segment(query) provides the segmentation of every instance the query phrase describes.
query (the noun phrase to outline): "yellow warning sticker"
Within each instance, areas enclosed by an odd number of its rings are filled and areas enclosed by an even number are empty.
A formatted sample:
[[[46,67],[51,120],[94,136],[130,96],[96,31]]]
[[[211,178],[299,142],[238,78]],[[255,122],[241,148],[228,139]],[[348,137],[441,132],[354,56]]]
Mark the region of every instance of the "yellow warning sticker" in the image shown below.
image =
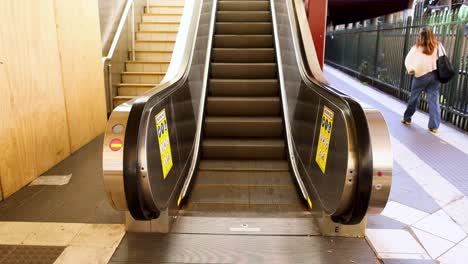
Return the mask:
[[[155,118],[156,120],[156,127],[157,133],[160,152],[161,161],[163,173],[163,177],[165,180],[167,176],[173,165],[169,134],[168,125],[165,110],[164,108],[162,111],[157,114]]]
[[[334,113],[332,110],[325,106],[324,106],[321,123],[320,133],[317,148],[316,159],[315,159],[321,170],[325,174],[326,167],[329,148],[332,130],[333,125]]]

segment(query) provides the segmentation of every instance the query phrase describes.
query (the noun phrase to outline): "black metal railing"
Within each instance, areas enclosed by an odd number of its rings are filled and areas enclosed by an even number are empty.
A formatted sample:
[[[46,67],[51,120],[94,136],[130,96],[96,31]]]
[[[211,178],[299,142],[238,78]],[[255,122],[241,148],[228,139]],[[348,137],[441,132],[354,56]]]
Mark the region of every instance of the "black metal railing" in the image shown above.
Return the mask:
[[[415,42],[421,28],[425,26],[431,26],[438,39],[444,46],[457,74],[449,83],[442,85],[440,99],[442,110],[442,119],[468,131],[468,9],[449,11],[442,12],[429,16],[413,19],[411,17],[404,21],[395,23],[374,25],[365,27],[327,32],[325,59],[327,64],[345,71],[372,85],[405,101],[409,98],[411,86],[411,76],[407,75],[404,66],[404,59],[409,50]],[[419,107],[424,111],[428,112],[428,105],[423,94]]]

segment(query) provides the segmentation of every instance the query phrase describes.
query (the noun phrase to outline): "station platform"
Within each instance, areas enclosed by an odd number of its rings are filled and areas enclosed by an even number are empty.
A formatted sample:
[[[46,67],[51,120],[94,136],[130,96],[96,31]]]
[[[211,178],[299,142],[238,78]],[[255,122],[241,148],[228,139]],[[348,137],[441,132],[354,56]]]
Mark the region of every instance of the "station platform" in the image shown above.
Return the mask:
[[[394,157],[393,183],[389,202],[381,215],[368,217],[366,239],[295,235],[286,236],[278,239],[268,235],[247,236],[235,234],[188,234],[180,233],[163,235],[138,233],[125,233],[124,214],[113,209],[107,201],[102,181],[102,137],[97,138],[52,169],[44,174],[45,176],[62,175],[72,175],[68,184],[57,186],[27,186],[0,204],[0,263],[26,263],[42,254],[41,263],[236,263],[240,262],[253,263],[420,263],[464,263],[468,256],[468,180],[468,135],[449,125],[442,124],[437,135],[426,130],[428,115],[419,111],[415,114],[412,125],[408,127],[399,122],[405,107],[403,102],[366,85],[335,69],[325,65],[325,76],[332,85],[363,103],[374,107],[382,112],[391,132]]]
[[[441,124],[438,133],[434,134],[427,130],[428,114],[420,111],[414,115],[411,126],[406,126],[399,121],[406,108],[405,103],[372,87],[368,86],[338,70],[326,65],[324,71],[327,79],[333,86],[364,104],[369,105],[379,110],[384,116],[391,134],[394,162],[393,179],[389,202],[381,215],[369,217],[366,231],[367,239],[380,259],[407,259],[407,263],[431,263],[433,259],[443,263],[465,263],[468,258],[468,134],[448,124]],[[411,260],[418,260],[424,262],[408,262]]]

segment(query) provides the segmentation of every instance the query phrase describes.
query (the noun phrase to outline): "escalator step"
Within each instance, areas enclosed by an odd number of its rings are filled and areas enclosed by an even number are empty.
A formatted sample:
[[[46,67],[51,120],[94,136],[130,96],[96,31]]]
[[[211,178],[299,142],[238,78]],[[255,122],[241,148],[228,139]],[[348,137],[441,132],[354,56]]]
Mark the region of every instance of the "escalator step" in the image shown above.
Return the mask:
[[[269,11],[270,9],[270,3],[267,1],[236,1],[230,0],[232,1],[219,1],[218,4],[218,10],[221,11]]]
[[[217,14],[217,22],[270,22],[271,20],[271,15],[269,11],[218,11]]]
[[[281,107],[281,103],[279,97],[215,97],[209,96],[207,102],[207,114],[210,116],[266,116],[264,117],[273,116],[279,116]]]
[[[221,34],[228,34],[249,35],[272,35],[272,23],[268,22],[218,22],[215,29],[216,35]]]
[[[260,137],[265,138],[282,136],[282,119],[279,117],[207,117],[205,120],[205,135],[208,137]]]
[[[280,215],[283,217],[310,217],[312,213],[304,207],[303,203],[299,202],[288,204],[233,204],[211,203],[212,204],[204,203],[193,203],[189,200],[182,210],[180,212],[181,215],[188,216],[214,216],[227,217],[225,216],[237,217],[241,216],[248,217],[270,217],[274,218]]]
[[[275,62],[275,50],[272,48],[260,48],[262,49],[256,48],[214,48],[212,53],[212,57],[214,62],[234,63],[247,63],[254,62],[262,63]]]
[[[283,171],[253,171],[255,172],[247,171],[199,171],[197,177],[197,186],[202,185],[209,185],[213,186],[230,185],[253,186],[271,186],[289,188],[294,187],[294,183],[291,176],[289,172]]]
[[[199,171],[282,171],[284,172],[289,171],[288,163],[284,160],[200,160]]]
[[[277,67],[276,63],[219,63],[211,63],[211,75],[213,78],[228,79],[272,79],[277,77]]]
[[[217,139],[205,138],[202,144],[203,157],[209,159],[227,159],[225,158],[234,159],[285,159],[285,145],[283,139]]]
[[[272,35],[214,35],[214,47],[217,48],[273,48],[274,44]]]
[[[214,96],[273,96],[278,94],[278,81],[275,79],[251,79],[247,80],[237,79],[210,79],[209,82],[209,93]]]
[[[195,185],[190,196],[190,201],[193,203],[220,204],[235,204],[256,205],[266,205],[273,204],[277,205],[282,204],[294,204],[301,200],[300,199],[294,186],[295,185],[289,185],[285,187],[266,186],[232,185],[221,185],[217,186],[203,185]]]
[[[296,187],[296,181],[289,172],[289,164],[286,158],[286,145],[283,133],[283,121],[276,58],[275,46],[269,0],[219,0],[216,18],[214,41],[211,55],[210,74],[203,131],[203,139],[201,143],[201,159],[190,194],[181,211],[182,215],[225,215],[263,217],[289,216],[296,217],[310,216]]]

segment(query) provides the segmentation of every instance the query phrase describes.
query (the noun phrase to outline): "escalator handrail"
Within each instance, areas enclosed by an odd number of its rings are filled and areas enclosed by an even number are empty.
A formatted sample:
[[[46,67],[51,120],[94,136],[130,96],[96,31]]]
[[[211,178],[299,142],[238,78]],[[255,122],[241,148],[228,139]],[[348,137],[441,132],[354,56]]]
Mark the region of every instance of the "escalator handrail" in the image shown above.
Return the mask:
[[[208,79],[211,56],[214,34],[216,20],[218,1],[214,0],[212,8],[212,15],[210,21],[209,27],[210,27],[208,34],[207,52],[203,78],[202,88],[199,106],[200,107],[198,113],[195,113],[198,115],[195,139],[194,143],[192,147],[192,158],[187,176],[183,185],[180,193],[178,199],[178,206],[187,194],[193,177],[195,174],[198,163],[200,150],[200,143],[202,139],[202,134],[204,117],[205,109],[206,92],[208,84]]]
[[[141,121],[143,117],[148,101],[155,96],[161,97],[160,101],[174,93],[187,81],[188,74],[193,56],[196,39],[203,0],[194,0],[192,15],[188,25],[181,24],[181,27],[185,26],[189,26],[188,35],[186,40],[181,62],[177,72],[174,77],[166,82],[159,85],[140,96],[127,103],[131,107],[125,133],[124,156],[123,161],[125,196],[126,196],[128,209],[135,219],[151,219],[157,217],[160,210],[153,203],[151,210],[147,210],[148,203],[144,202],[143,192],[139,188],[139,178],[140,174],[139,159],[141,155],[139,153],[139,144],[142,140],[140,136],[144,126]]]
[[[351,125],[356,131],[355,135],[359,135],[359,138],[355,137],[354,141],[357,145],[358,179],[356,188],[353,197],[353,204],[349,210],[343,215],[331,216],[334,221],[344,224],[356,224],[362,221],[367,211],[370,199],[372,188],[372,153],[369,132],[364,111],[358,102],[329,85],[323,76],[322,72],[317,70],[318,61],[316,56],[304,56],[303,54],[305,49],[302,38],[311,37],[311,35],[307,36],[302,35],[306,30],[300,28],[302,24],[298,20],[305,17],[297,14],[306,10],[299,8],[304,5],[301,0],[286,0],[289,17],[290,25],[293,34],[293,41],[296,52],[296,57],[302,78],[308,88],[313,89],[313,84],[322,88],[321,91],[326,98],[349,106],[351,113]],[[313,46],[313,40],[306,43]],[[315,51],[314,48],[309,47],[308,49]]]
[[[283,72],[282,70],[278,70],[281,93],[281,95],[283,114],[285,130],[285,136],[287,144],[289,159],[293,175],[297,182],[302,195],[304,199],[308,202],[311,208],[311,198],[308,192],[300,175],[297,165],[295,152],[293,148],[292,132],[289,119],[288,110],[288,106],[286,96],[286,92],[284,91]],[[273,0],[270,0],[270,4],[272,19],[274,34],[275,45],[279,44],[279,37],[277,25],[276,10]],[[282,61],[277,45],[275,48],[277,56],[277,63],[281,68]]]

